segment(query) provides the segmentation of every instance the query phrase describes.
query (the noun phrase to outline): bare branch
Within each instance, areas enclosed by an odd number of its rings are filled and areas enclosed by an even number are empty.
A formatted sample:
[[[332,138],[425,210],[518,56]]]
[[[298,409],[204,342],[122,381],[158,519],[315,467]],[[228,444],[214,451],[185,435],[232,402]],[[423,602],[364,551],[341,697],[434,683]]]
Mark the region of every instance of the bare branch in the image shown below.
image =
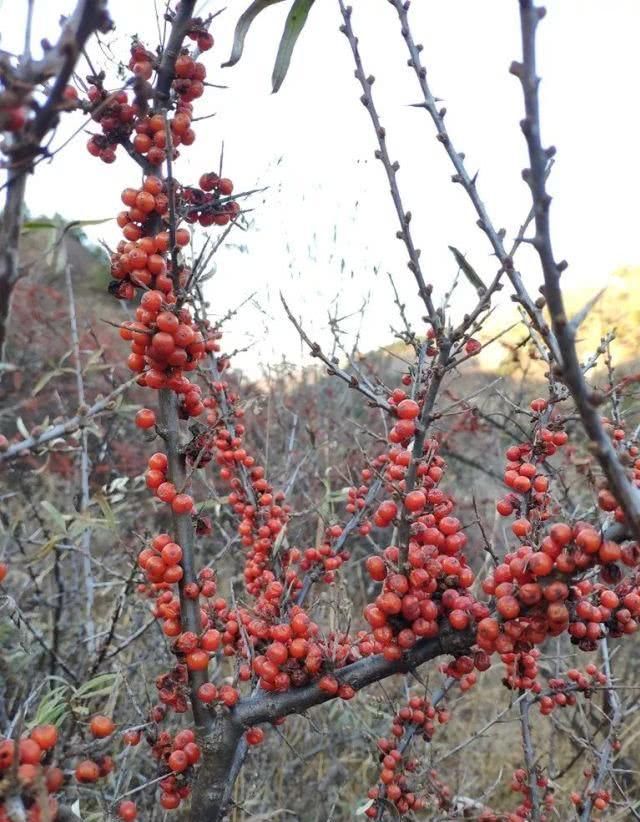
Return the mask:
[[[520,0],[520,16],[522,37],[523,63],[512,63],[511,70],[521,81],[526,115],[521,125],[527,144],[530,166],[523,175],[530,188],[534,205],[536,233],[532,241],[540,259],[545,283],[545,295],[560,355],[556,360],[561,369],[560,376],[571,393],[586,432],[591,442],[592,450],[606,477],[611,490],[629,522],[635,538],[640,540],[640,493],[630,481],[611,441],[603,427],[595,398],[586,383],[576,351],[574,328],[567,318],[560,282],[561,273],[567,265],[563,262],[556,262],[552,248],[549,213],[551,198],[547,192],[545,173],[548,159],[554,152],[554,148],[544,149],[541,140],[538,90],[539,80],[536,74],[535,38],[538,24],[545,12],[531,0]]]

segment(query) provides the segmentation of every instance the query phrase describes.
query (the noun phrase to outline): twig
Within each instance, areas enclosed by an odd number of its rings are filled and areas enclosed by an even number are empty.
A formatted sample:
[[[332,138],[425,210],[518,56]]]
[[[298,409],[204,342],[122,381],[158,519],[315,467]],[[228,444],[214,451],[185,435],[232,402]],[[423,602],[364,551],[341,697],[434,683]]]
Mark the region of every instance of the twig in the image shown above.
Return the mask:
[[[411,213],[405,211],[397,181],[398,162],[391,162],[386,141],[386,132],[382,125],[374,103],[371,88],[374,82],[374,77],[365,74],[358,46],[358,40],[354,33],[351,22],[352,9],[344,4],[343,0],[338,0],[344,23],[339,30],[347,37],[356,67],[355,75],[362,89],[361,101],[367,110],[374,128],[379,147],[375,155],[383,164],[391,190],[391,195],[400,225],[397,235],[404,243],[409,257],[408,265],[416,280],[421,298],[425,305],[429,319],[437,333],[443,327],[443,318],[435,308],[432,298],[432,286],[425,283],[420,263],[420,250],[416,248],[410,227]]]
[[[93,655],[95,648],[94,634],[95,628],[93,621],[94,583],[91,562],[91,529],[87,526],[80,536],[80,542],[82,554],[82,569],[85,593],[85,613],[84,628],[87,641],[87,651],[89,655]],[[65,268],[65,278],[67,287],[69,304],[69,315],[72,345],[75,363],[76,380],[79,408],[86,408],[79,337],[71,272],[71,268],[68,263]],[[79,514],[84,515],[90,504],[89,477],[90,473],[87,427],[82,427],[81,433],[80,473],[81,487]]]
[[[539,256],[545,283],[545,295],[560,355],[555,357],[560,369],[559,375],[571,393],[586,432],[591,442],[591,449],[606,476],[610,489],[622,509],[636,539],[640,541],[640,492],[632,485],[602,424],[596,401],[584,378],[575,346],[575,329],[567,318],[560,282],[560,275],[566,266],[565,262],[556,262],[552,247],[549,214],[551,199],[546,190],[545,172],[548,159],[556,149],[544,149],[541,141],[538,91],[539,79],[536,74],[535,38],[538,24],[544,15],[544,9],[536,6],[533,0],[520,0],[520,15],[523,57],[522,63],[514,62],[510,71],[519,78],[522,86],[526,115],[521,125],[527,144],[530,167],[522,173],[530,188],[535,212],[535,235],[531,241]]]

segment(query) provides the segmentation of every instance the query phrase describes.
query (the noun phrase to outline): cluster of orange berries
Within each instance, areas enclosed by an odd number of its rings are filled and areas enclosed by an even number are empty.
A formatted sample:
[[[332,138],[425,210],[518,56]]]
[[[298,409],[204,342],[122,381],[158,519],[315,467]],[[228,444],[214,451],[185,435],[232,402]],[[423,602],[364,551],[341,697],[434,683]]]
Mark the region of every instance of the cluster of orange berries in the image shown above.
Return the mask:
[[[179,514],[190,513],[193,508],[193,500],[190,495],[178,492],[174,484],[167,479],[167,459],[164,453],[158,452],[149,459],[149,468],[144,476],[148,488],[153,491],[159,500],[170,505],[174,513]],[[177,566],[182,557],[182,551],[178,552],[170,548],[165,552],[166,558],[163,554],[165,565]],[[158,552],[162,551],[163,546],[157,547],[155,543],[165,538],[171,541],[168,535],[158,535],[154,540],[154,546]],[[181,576],[164,580],[168,582],[178,582]],[[171,561],[174,556],[179,557]]]
[[[507,816],[508,822],[525,822],[530,819],[533,806],[531,798],[531,790],[527,771],[523,768],[517,768],[513,774],[510,787],[513,792],[522,794],[524,798],[522,803],[514,812]],[[553,792],[550,787],[548,778],[539,772],[535,777],[537,788],[542,791],[542,804],[546,812],[540,815],[541,822],[548,822],[553,812],[555,801]]]
[[[177,314],[170,310],[168,303],[159,290],[148,290],[144,295],[136,313],[136,321],[125,322],[120,329],[120,337],[131,342],[131,353],[127,361],[128,367],[134,372],[140,374],[138,381],[140,385],[156,390],[168,388],[181,396],[183,409],[191,416],[199,416],[204,410],[205,406],[201,399],[201,388],[189,380],[185,373],[196,369],[197,365],[215,345],[215,340],[206,341],[186,306],[181,308]]]
[[[199,760],[201,756],[201,750],[196,742],[194,730],[185,729],[178,732],[173,738],[168,731],[160,731],[152,747],[152,754],[162,765],[166,774],[159,784],[161,791],[159,802],[164,809],[171,810],[178,808],[183,800],[190,795],[190,786],[188,780],[191,774],[191,769]]]
[[[238,202],[229,198],[233,191],[233,183],[230,179],[222,177],[213,172],[209,172],[200,177],[198,188],[185,186],[179,191],[178,206],[186,221],[190,223],[198,222],[203,228],[213,225],[224,226],[237,217],[240,212],[240,206]]]
[[[96,84],[89,87],[87,94],[92,119],[100,125],[101,133],[92,135],[87,144],[89,153],[107,163],[115,162],[118,145],[128,142],[135,132],[131,145],[135,152],[146,159],[150,165],[158,166],[165,162],[170,138],[173,159],[179,157],[178,145],[192,145],[196,136],[191,126],[193,114],[192,101],[202,96],[205,86],[206,68],[203,63],[195,60],[185,51],[177,57],[172,88],[178,99],[172,118],[167,121],[169,137],[163,114],[146,114],[146,98],[152,94],[147,84],[158,67],[157,57],[138,41],[132,44],[128,67],[136,81],[136,97],[130,102],[128,93],[124,90],[109,93],[103,86],[100,77],[91,78]],[[205,51],[213,45],[213,37],[203,29],[196,37],[200,50]]]
[[[557,707],[563,707],[576,705],[576,693],[582,693],[586,698],[590,698],[593,688],[601,685],[605,685],[607,681],[606,675],[597,669],[596,664],[590,663],[586,666],[584,674],[574,668],[568,670],[565,678],[557,677],[551,678],[548,683],[551,693],[546,693],[538,697],[541,714],[548,715]]]
[[[97,157],[107,164],[114,163],[118,145],[129,138],[136,120],[141,112],[136,102],[129,103],[129,94],[124,90],[109,93],[100,85],[91,85],[87,92],[88,104],[92,120],[100,125],[101,133],[92,135],[86,144],[87,150],[92,156]],[[75,95],[77,99],[77,93],[74,88]]]
[[[55,746],[58,740],[58,730],[54,724],[44,724],[35,727],[20,739],[0,739],[0,779],[3,783],[0,799],[0,822],[8,822],[14,818],[7,809],[3,797],[18,793],[27,812],[26,822],[39,822],[57,817],[58,803],[54,795],[63,788],[66,780],[63,771],[53,763]],[[77,783],[92,783],[109,774],[114,768],[113,760],[108,755],[82,760],[76,764],[74,773]],[[116,728],[110,717],[95,714],[90,720],[89,731],[94,739],[102,739],[110,736]],[[17,792],[10,789],[10,782],[17,779]],[[45,806],[42,801],[43,787],[47,793]]]
[[[620,580],[620,571],[616,564],[620,560],[634,567],[638,562],[637,549],[632,545],[621,547],[616,543],[602,538],[601,534],[587,523],[579,522],[572,527],[565,523],[555,523],[541,541],[539,551],[530,545],[522,545],[516,551],[506,555],[503,562],[482,583],[483,590],[496,598],[496,608],[501,621],[495,617],[484,618],[478,625],[477,644],[488,652],[510,653],[519,647],[540,644],[548,635],[555,636],[567,630],[575,643],[585,650],[593,650],[608,626],[619,635],[636,631],[639,600],[635,585],[627,579],[623,584],[624,598],[605,584],[593,582],[589,579],[575,580],[573,575],[599,565],[601,577],[608,582]]]
[[[599,789],[599,790],[592,792],[593,806],[597,811],[603,811],[607,809],[612,799],[612,795],[610,791],[605,789]],[[575,791],[570,794],[570,800],[578,812],[582,809],[584,802],[584,796]],[[590,771],[585,771],[585,778],[590,779],[592,775]]]
[[[121,192],[121,202],[128,208],[119,212],[116,219],[125,239],[129,242],[136,242],[142,238],[146,224],[152,222],[158,217],[164,217],[167,213],[169,202],[166,183],[155,175],[148,175],[140,188],[127,187]],[[140,286],[150,286],[153,277],[166,273],[166,261],[153,258],[148,272],[144,273],[148,260],[135,253],[130,259],[120,253],[112,261],[112,276],[120,280],[123,274],[135,269],[142,271],[136,284]],[[168,234],[164,234],[158,239],[149,237],[142,246],[136,246],[148,255],[155,253],[167,253],[169,242]],[[189,239],[189,235],[186,231],[186,241],[184,232],[181,238],[184,245]],[[148,239],[153,239],[156,247],[152,249]],[[160,290],[169,291],[171,288],[166,287]]]
[[[0,740],[0,778],[1,782],[14,779],[14,767],[17,787],[27,813],[27,822],[38,822],[45,819],[38,794],[43,785],[47,792],[46,807],[51,818],[55,818],[58,808],[57,800],[53,795],[61,789],[65,780],[63,771],[52,763],[53,751],[58,738],[58,731],[54,725],[41,725],[36,727],[27,735],[18,740],[8,739]],[[4,801],[0,797],[0,822],[9,822],[9,816]],[[11,791],[7,789],[6,796],[10,795]],[[5,795],[4,787],[1,793]]]
[[[504,476],[504,483],[512,490],[507,496],[497,502],[496,508],[499,514],[506,517],[510,516],[515,512],[521,519],[516,520],[512,527],[517,536],[522,536],[522,531],[528,531],[527,519],[531,522],[542,522],[549,518],[548,506],[550,499],[548,494],[549,484],[548,476],[541,470],[541,463],[568,442],[568,435],[562,428],[562,422],[558,420],[552,422],[545,419],[548,409],[548,402],[540,397],[532,401],[530,406],[534,416],[534,432],[532,441],[511,446],[506,453],[507,461]]]
[[[491,665],[491,660],[488,654],[483,651],[475,651],[473,655],[467,654],[459,655],[448,662],[441,665],[440,669],[444,675],[458,680],[460,690],[465,693],[477,683],[477,676],[476,671],[481,672],[488,670]]]
[[[191,127],[193,112],[193,106],[188,102],[178,102],[173,117],[165,119],[164,115],[158,114],[138,118],[134,125],[135,135],[132,141],[133,149],[140,155],[146,158],[150,165],[157,166],[166,161],[169,139],[172,147],[172,158],[176,160],[180,153],[176,147],[180,145],[191,146],[197,137]]]
[[[375,801],[365,810],[365,815],[370,818],[377,818],[380,810],[380,803],[383,799],[393,803],[400,815],[423,810],[426,806],[425,798],[417,795],[411,788],[407,773],[414,773],[418,766],[417,760],[405,756],[405,752],[412,738],[420,736],[428,742],[432,739],[437,723],[444,724],[449,721],[450,715],[447,709],[434,707],[427,698],[412,696],[406,705],[400,709],[393,718],[390,737],[378,739],[377,744],[381,766],[379,777],[380,786],[371,788],[368,792],[368,797]]]
[[[615,425],[608,417],[602,417],[601,421],[605,431],[612,441],[614,447],[618,452],[621,463],[630,466],[630,479],[636,488],[640,488],[640,449],[626,439],[626,434],[622,423]],[[614,495],[609,489],[603,478],[601,482],[602,486],[598,493],[598,505],[603,511],[614,514],[616,521],[621,523],[625,521],[624,513]]]
[[[373,632],[360,646],[361,653],[383,653],[388,660],[398,659],[421,638],[437,636],[440,630],[439,621],[444,615],[454,630],[463,630],[490,614],[487,606],[476,601],[469,591],[475,577],[462,552],[467,540],[461,522],[453,515],[455,501],[438,486],[444,474],[446,463],[438,453],[439,442],[429,438],[423,444],[423,454],[414,467],[412,450],[394,443],[407,441],[415,432],[415,421],[420,412],[419,403],[406,397],[404,390],[396,389],[390,397],[399,419],[389,435],[390,449],[375,460],[374,468],[381,473],[392,496],[382,501],[373,515],[373,523],[381,528],[408,522],[407,567],[401,567],[401,552],[398,546],[387,546],[382,556],[374,555],[367,559],[366,566],[371,580],[384,583],[376,600],[365,607],[364,615]],[[406,475],[412,465],[415,478],[413,488],[406,490]]]
[[[239,611],[238,616],[255,650],[252,669],[262,690],[272,692],[282,692],[305,685],[320,675],[324,670],[338,668],[353,660],[351,640],[347,634],[332,634],[320,639],[318,626],[299,606],[290,607],[286,620],[270,624],[265,620],[259,619],[244,609]],[[349,700],[356,692],[348,685],[340,683],[328,672],[317,681],[320,689],[332,695],[336,695]],[[251,676],[248,666],[242,665],[240,673],[247,679]]]
[[[389,400],[390,407],[393,409],[397,417],[397,421],[390,431],[388,437],[389,442],[393,444],[397,444],[405,442],[411,439],[415,433],[416,429],[416,421],[420,412],[420,405],[415,400],[407,398],[406,393],[401,389],[395,389],[391,394]]]

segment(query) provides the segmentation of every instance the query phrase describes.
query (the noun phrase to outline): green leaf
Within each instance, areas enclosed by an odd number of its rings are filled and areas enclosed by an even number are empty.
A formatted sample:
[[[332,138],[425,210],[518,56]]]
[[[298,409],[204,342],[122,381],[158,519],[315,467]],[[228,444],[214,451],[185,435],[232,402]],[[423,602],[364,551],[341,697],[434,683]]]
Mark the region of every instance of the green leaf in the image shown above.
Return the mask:
[[[449,248],[455,259],[457,264],[467,279],[476,290],[481,297],[487,291],[486,286],[480,277],[466,259],[464,255],[456,248],[450,245]]]
[[[53,724],[59,726],[63,721],[69,710],[68,699],[67,699],[69,688],[65,685],[53,689],[44,695],[39,704],[35,715],[32,721],[27,726],[29,730],[38,725],[45,724]]]
[[[253,21],[262,10],[283,0],[254,0],[244,13],[239,18],[234,34],[234,39],[231,56],[227,62],[222,64],[222,67],[229,67],[234,65],[238,62],[242,55],[244,46],[244,40]]]
[[[286,21],[282,38],[280,43],[272,76],[272,90],[275,94],[280,88],[284,80],[289,67],[293,50],[299,36],[306,22],[310,10],[315,0],[295,0]]]
[[[97,676],[81,685],[76,691],[74,695],[74,700],[91,699],[95,697],[110,694],[117,678],[118,674],[114,673],[105,673]]]
[[[62,235],[63,236],[69,231],[75,228],[87,226],[99,225],[111,221],[116,218],[111,217],[105,218],[89,220],[76,220],[69,223],[65,225]]]
[[[22,233],[28,233],[29,231],[45,229],[55,229],[58,227],[55,223],[48,221],[29,221],[22,224]]]
[[[54,370],[44,374],[37,382],[32,391],[33,396],[37,395],[47,384],[50,380],[62,374],[62,370],[58,369],[54,369]]]
[[[117,530],[117,522],[110,504],[104,494],[100,491],[95,493],[94,498],[101,510],[108,527],[111,530]]]
[[[57,545],[64,537],[64,535],[54,534],[45,543],[37,552],[37,553],[28,560],[27,564],[30,565],[40,561],[53,551]]]
[[[58,530],[64,534],[67,532],[67,526],[65,518],[48,500],[41,501],[41,505],[46,511],[55,523]]]

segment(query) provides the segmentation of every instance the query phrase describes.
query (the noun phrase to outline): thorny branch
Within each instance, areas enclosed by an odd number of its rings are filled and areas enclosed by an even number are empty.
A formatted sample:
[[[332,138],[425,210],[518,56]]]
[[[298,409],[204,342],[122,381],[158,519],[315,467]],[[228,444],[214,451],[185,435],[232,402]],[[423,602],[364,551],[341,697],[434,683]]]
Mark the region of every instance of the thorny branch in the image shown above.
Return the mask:
[[[544,295],[546,299],[559,352],[555,358],[559,369],[558,377],[566,384],[575,403],[586,432],[591,442],[591,448],[605,475],[611,490],[623,511],[635,538],[640,540],[640,492],[631,483],[611,441],[602,424],[597,399],[588,387],[578,358],[575,340],[576,328],[567,318],[560,282],[561,273],[566,267],[566,262],[556,262],[551,241],[550,212],[551,199],[546,189],[546,169],[548,160],[555,152],[555,148],[544,149],[542,145],[538,91],[539,81],[536,72],[536,29],[545,12],[531,0],[520,0],[520,13],[523,61],[512,63],[511,71],[521,82],[525,106],[525,118],[521,123],[529,154],[530,167],[522,173],[531,191],[535,214],[535,233],[532,243],[539,256],[545,282]]]

